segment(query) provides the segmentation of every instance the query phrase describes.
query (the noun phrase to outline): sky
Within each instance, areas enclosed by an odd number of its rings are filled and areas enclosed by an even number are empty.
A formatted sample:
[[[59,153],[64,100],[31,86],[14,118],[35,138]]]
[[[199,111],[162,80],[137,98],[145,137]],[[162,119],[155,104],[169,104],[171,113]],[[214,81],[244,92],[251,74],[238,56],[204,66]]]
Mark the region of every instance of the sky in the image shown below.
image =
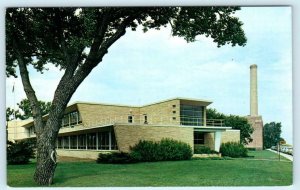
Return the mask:
[[[111,47],[101,63],[92,72],[79,87],[73,96],[70,102],[83,101],[131,105],[142,105],[171,98],[181,97],[210,100],[214,102],[208,107],[214,108],[223,113],[245,116],[250,114],[250,64],[258,64],[258,112],[263,118],[264,123],[275,122],[282,122],[282,136],[288,143],[292,144],[292,30],[291,7],[243,7],[236,14],[243,23],[243,27],[248,41],[245,47],[227,45],[217,48],[217,44],[213,43],[212,39],[200,36],[195,43],[187,43],[181,38],[171,36],[171,31],[169,27],[158,30],[151,30],[144,34],[140,28],[135,32],[127,30],[126,34]],[[51,101],[56,87],[62,74],[60,70],[49,64],[48,69],[43,75],[30,68],[30,74],[33,86],[36,91],[38,98],[44,101]],[[14,107],[15,103],[26,97],[22,87],[20,78],[6,78],[6,106]],[[12,87],[15,82],[15,93],[12,93]]]

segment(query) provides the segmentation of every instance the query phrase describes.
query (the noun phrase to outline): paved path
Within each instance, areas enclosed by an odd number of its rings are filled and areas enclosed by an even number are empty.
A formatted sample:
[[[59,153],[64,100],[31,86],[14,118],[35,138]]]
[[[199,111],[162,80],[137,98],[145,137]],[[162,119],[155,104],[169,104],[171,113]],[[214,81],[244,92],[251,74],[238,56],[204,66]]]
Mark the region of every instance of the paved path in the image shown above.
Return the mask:
[[[293,156],[280,152],[280,155],[292,161],[293,161]],[[279,153],[278,152],[270,149],[266,149],[268,150],[275,153]]]

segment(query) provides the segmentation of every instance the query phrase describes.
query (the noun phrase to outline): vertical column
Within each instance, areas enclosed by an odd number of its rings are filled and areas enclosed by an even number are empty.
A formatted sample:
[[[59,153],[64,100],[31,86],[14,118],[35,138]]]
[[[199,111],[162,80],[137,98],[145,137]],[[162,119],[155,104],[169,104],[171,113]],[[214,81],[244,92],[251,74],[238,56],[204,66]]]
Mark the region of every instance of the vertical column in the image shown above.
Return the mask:
[[[220,131],[216,131],[214,134],[214,150],[218,152],[220,151],[221,139],[221,132]]]
[[[70,140],[71,136],[68,136],[69,148],[70,150],[70,143],[71,145]]]
[[[112,141],[111,134],[111,129],[109,132],[109,150],[111,150],[111,145]]]
[[[64,149],[64,136],[62,136],[61,139],[62,145],[62,149]]]
[[[203,126],[206,126],[206,106],[204,106],[203,109]]]
[[[76,140],[77,144],[77,148],[78,150],[78,146],[79,142],[78,141],[79,135],[75,136],[77,137],[77,142]]]
[[[254,64],[250,66],[250,115],[253,116],[257,116],[258,114],[258,105],[257,88],[257,65]]]
[[[87,149],[87,144],[88,140],[87,137],[87,133],[86,136],[86,151]]]
[[[96,150],[98,150],[98,132],[96,132]]]

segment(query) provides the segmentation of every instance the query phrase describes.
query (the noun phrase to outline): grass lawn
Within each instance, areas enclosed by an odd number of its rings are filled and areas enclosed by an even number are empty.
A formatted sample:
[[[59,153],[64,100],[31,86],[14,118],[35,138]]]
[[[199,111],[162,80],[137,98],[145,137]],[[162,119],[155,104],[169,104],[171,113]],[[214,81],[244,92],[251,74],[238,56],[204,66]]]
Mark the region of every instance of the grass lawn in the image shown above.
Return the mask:
[[[278,161],[277,155],[269,151],[254,151],[249,153],[254,158],[244,159],[222,160],[200,160],[178,161],[151,162],[132,164],[98,164],[94,162],[60,162],[57,167],[54,180],[55,182],[54,186],[64,187],[69,186],[101,186],[105,187],[110,186],[122,186],[126,187],[131,186],[269,186],[274,185],[279,186],[292,185],[292,162],[286,161]],[[35,163],[27,165],[9,165],[7,169],[8,175],[8,185],[15,187],[25,187],[36,186],[32,179]]]

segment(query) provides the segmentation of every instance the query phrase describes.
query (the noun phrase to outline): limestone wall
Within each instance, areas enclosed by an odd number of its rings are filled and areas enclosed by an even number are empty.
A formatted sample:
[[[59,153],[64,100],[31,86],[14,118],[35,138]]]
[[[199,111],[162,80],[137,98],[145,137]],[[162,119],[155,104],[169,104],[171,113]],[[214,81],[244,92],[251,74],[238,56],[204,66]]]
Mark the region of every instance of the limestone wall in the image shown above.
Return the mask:
[[[128,152],[131,145],[132,146],[133,146],[139,142],[139,140],[146,140],[159,141],[163,138],[170,138],[184,142],[188,144],[193,148],[193,128],[178,127],[164,126],[155,126],[145,125],[141,126],[135,125],[118,125],[114,127],[114,129],[116,138],[119,150],[124,152]]]
[[[104,151],[88,150],[71,150],[57,149],[56,152],[57,150],[57,155],[60,156],[74,157],[78,158],[82,158],[95,159],[95,161],[98,157],[99,153],[109,153],[113,151]]]
[[[133,115],[133,122],[139,122],[139,117],[140,113],[138,107],[122,106],[109,105],[95,104],[83,104],[79,103],[78,105],[78,109],[81,115],[84,127],[85,126],[94,126],[98,124],[105,123],[105,124],[118,122],[121,123],[127,123],[128,121],[128,117],[129,115]]]
[[[240,130],[226,130],[226,131],[222,133],[221,142],[221,143],[232,142],[240,142]]]
[[[149,124],[177,124],[177,126],[180,122],[180,116],[179,118],[180,112],[180,101],[177,99],[173,100],[167,101],[166,102],[162,102],[145,106],[140,108],[140,112],[143,116],[143,114],[147,114]]]

